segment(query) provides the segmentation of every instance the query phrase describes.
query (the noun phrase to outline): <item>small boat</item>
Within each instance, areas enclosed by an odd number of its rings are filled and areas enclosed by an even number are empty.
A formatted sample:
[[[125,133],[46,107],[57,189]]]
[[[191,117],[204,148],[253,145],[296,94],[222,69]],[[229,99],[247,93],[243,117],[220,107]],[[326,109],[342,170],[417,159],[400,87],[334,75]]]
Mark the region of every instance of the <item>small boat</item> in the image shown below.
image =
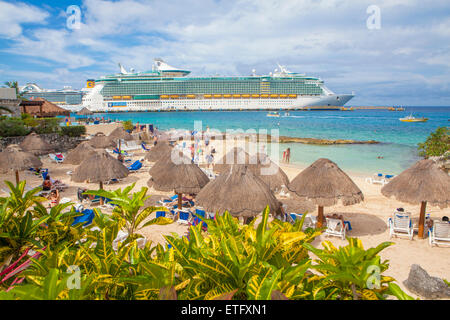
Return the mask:
[[[269,112],[267,115],[267,117],[280,117],[280,114],[277,112]]]
[[[285,112],[284,117],[286,117],[290,116],[290,113],[289,112]]]
[[[415,118],[412,114],[406,117],[398,119],[403,122],[424,122],[428,121],[428,118],[423,118],[425,117],[419,118]]]

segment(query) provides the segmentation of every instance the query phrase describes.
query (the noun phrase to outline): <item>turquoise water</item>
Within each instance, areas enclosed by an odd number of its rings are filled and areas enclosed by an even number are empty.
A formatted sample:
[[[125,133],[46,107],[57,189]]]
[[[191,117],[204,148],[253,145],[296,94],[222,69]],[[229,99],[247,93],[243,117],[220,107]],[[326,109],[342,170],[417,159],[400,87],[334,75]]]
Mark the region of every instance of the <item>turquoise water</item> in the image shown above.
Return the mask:
[[[376,145],[356,145],[318,146],[299,144],[280,144],[280,155],[285,148],[291,147],[291,162],[303,165],[307,165],[322,157],[328,158],[336,162],[342,169],[359,173],[370,174],[379,172],[386,174],[398,174],[419,159],[417,152],[417,144],[425,141],[429,134],[440,126],[448,126],[450,117],[450,107],[407,107],[406,111],[398,112],[379,110],[361,110],[345,112],[341,111],[300,111],[290,112],[290,116],[277,118],[267,117],[265,111],[251,112],[244,111],[234,112],[179,112],[133,113],[129,112],[96,114],[95,116],[109,118],[113,120],[131,120],[135,123],[146,124],[150,123],[163,130],[171,128],[193,130],[195,121],[201,121],[203,130],[207,127],[221,131],[241,129],[245,131],[251,129],[257,130],[266,129],[270,135],[272,129],[278,129],[281,136],[333,139],[374,140],[382,142]],[[398,119],[412,113],[417,117],[429,117],[428,123],[404,123]]]

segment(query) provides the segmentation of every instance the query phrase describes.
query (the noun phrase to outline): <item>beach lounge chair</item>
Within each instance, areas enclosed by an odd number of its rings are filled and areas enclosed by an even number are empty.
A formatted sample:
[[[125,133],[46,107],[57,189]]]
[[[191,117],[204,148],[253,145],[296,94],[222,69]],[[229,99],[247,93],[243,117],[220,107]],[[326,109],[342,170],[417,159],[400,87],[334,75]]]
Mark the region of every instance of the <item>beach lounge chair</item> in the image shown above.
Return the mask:
[[[138,159],[138,161],[134,162],[132,165],[128,167],[128,170],[131,172],[129,173],[134,172],[135,172],[139,171],[142,167],[143,166],[142,161],[141,163]]]
[[[316,224],[316,218],[310,215],[309,215],[305,218],[303,226],[302,230],[303,229],[304,230],[307,228],[315,228]],[[286,215],[286,222],[294,223],[298,220],[301,220],[303,216],[303,214],[291,213]]]
[[[60,162],[61,164],[64,160],[64,157],[58,157],[57,155],[53,154],[49,154],[49,157],[51,160],[52,161],[59,164]]]
[[[112,244],[113,248],[113,250],[117,251],[119,243],[124,241],[128,238],[129,234],[126,232],[120,230],[116,238],[113,242]],[[147,243],[147,239],[144,237],[140,238],[139,238],[135,241],[137,241],[138,248],[142,249],[145,245]]]
[[[90,226],[88,225],[92,224],[95,214],[93,210],[89,209],[86,209],[81,212],[83,215],[74,218],[74,220],[71,226],[75,226],[79,224],[83,223],[83,227]]]
[[[393,218],[389,218],[388,221],[390,239],[394,236],[405,236],[412,240],[414,231],[412,222],[411,218],[409,214],[401,214],[395,213]]]
[[[151,149],[146,147],[146,146],[143,142],[141,145],[142,149],[146,152],[150,151]]]
[[[437,245],[450,245],[450,223],[441,221],[437,221],[433,223],[433,227],[429,230],[429,242],[430,246]]]
[[[383,174],[379,173],[378,174],[374,174],[374,176],[373,177],[369,177],[365,179],[366,182],[372,184],[379,184],[383,185],[387,184],[387,182],[385,178],[383,178]]]
[[[156,211],[156,218],[162,217],[166,217],[166,211]]]
[[[88,198],[90,197],[84,198],[82,203],[85,203],[91,206],[99,205],[100,203],[101,197],[96,195],[93,199]]]
[[[181,224],[188,224],[191,222],[192,218],[192,214],[188,211],[180,210],[178,210],[174,212],[177,212],[178,218],[177,222]]]
[[[325,235],[329,236],[333,236],[340,237],[344,241],[346,237],[346,233],[348,226],[346,223],[341,223],[343,222],[339,219],[326,218],[326,223],[327,227],[324,233]]]
[[[133,150],[137,150],[141,148],[142,147],[135,142],[137,141],[131,140],[133,141],[129,141],[125,142],[125,144],[123,150],[129,151]]]

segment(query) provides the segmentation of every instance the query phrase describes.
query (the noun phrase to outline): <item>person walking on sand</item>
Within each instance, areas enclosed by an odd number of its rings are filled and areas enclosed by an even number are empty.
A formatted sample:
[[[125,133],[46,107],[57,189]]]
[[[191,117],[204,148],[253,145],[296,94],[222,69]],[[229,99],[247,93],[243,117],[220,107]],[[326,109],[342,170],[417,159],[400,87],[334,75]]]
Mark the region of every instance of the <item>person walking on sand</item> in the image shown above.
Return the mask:
[[[288,163],[289,165],[290,161],[290,149],[289,147],[286,151],[286,163]]]
[[[286,160],[286,151],[287,150],[283,151],[283,157],[282,161],[285,162]]]

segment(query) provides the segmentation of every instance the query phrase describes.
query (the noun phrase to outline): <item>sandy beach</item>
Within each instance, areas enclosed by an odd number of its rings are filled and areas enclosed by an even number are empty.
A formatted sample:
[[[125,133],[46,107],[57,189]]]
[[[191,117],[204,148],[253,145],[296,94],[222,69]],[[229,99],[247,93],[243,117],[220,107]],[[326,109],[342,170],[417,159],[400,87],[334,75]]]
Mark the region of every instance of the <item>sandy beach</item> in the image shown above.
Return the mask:
[[[406,238],[394,238],[390,240],[387,225],[387,220],[393,213],[395,209],[401,207],[412,214],[416,224],[418,223],[419,205],[413,206],[383,196],[380,191],[382,186],[370,184],[365,181],[366,176],[359,174],[348,172],[347,173],[364,194],[364,202],[350,206],[337,205],[325,208],[325,214],[334,213],[343,213],[345,220],[351,221],[352,229],[347,236],[361,238],[365,248],[374,247],[383,242],[392,240],[395,244],[381,252],[381,258],[389,260],[390,266],[385,274],[394,277],[405,291],[414,296],[405,287],[402,282],[407,279],[412,264],[420,264],[430,275],[450,280],[450,247],[430,247],[427,239],[419,239],[416,233],[412,241]],[[51,161],[48,156],[42,156],[43,168],[48,168],[52,178],[59,180],[68,185],[68,189],[61,193],[61,198],[68,198],[73,202],[78,202],[77,195],[78,188],[98,189],[98,184],[77,183],[71,182],[69,172],[74,170],[76,166],[65,164],[57,164]],[[181,235],[186,234],[187,226],[174,223],[166,226],[150,226],[140,231],[147,239],[161,244],[165,243],[164,236],[173,233]],[[135,191],[147,186],[149,177],[148,168],[153,164],[144,162],[147,168],[131,174],[120,182],[112,185],[105,185],[105,189],[112,190],[136,183]],[[101,131],[107,135],[119,125],[115,124],[87,126],[89,135]],[[20,176],[21,180],[26,180],[28,186],[35,187],[42,185],[42,178],[29,173],[21,172]],[[428,206],[427,213],[431,214],[431,218],[440,220],[444,216],[450,216],[450,208],[444,209]],[[291,181],[304,167],[291,164],[281,164],[280,166],[288,176]],[[337,246],[344,246],[347,242],[335,237],[326,237],[322,235],[315,240],[313,245],[319,246],[322,241],[329,240]],[[231,144],[225,148],[217,141],[210,142],[217,151],[215,159],[220,159],[226,151],[232,148]],[[6,196],[4,180],[15,181],[14,174],[0,175],[1,186],[1,196]],[[148,194],[156,199],[162,196],[170,196],[174,193],[165,193],[150,189]],[[144,159],[145,151],[141,149],[133,152],[132,160]],[[106,209],[101,210],[106,213],[111,212]],[[318,213],[312,212],[312,216]]]

